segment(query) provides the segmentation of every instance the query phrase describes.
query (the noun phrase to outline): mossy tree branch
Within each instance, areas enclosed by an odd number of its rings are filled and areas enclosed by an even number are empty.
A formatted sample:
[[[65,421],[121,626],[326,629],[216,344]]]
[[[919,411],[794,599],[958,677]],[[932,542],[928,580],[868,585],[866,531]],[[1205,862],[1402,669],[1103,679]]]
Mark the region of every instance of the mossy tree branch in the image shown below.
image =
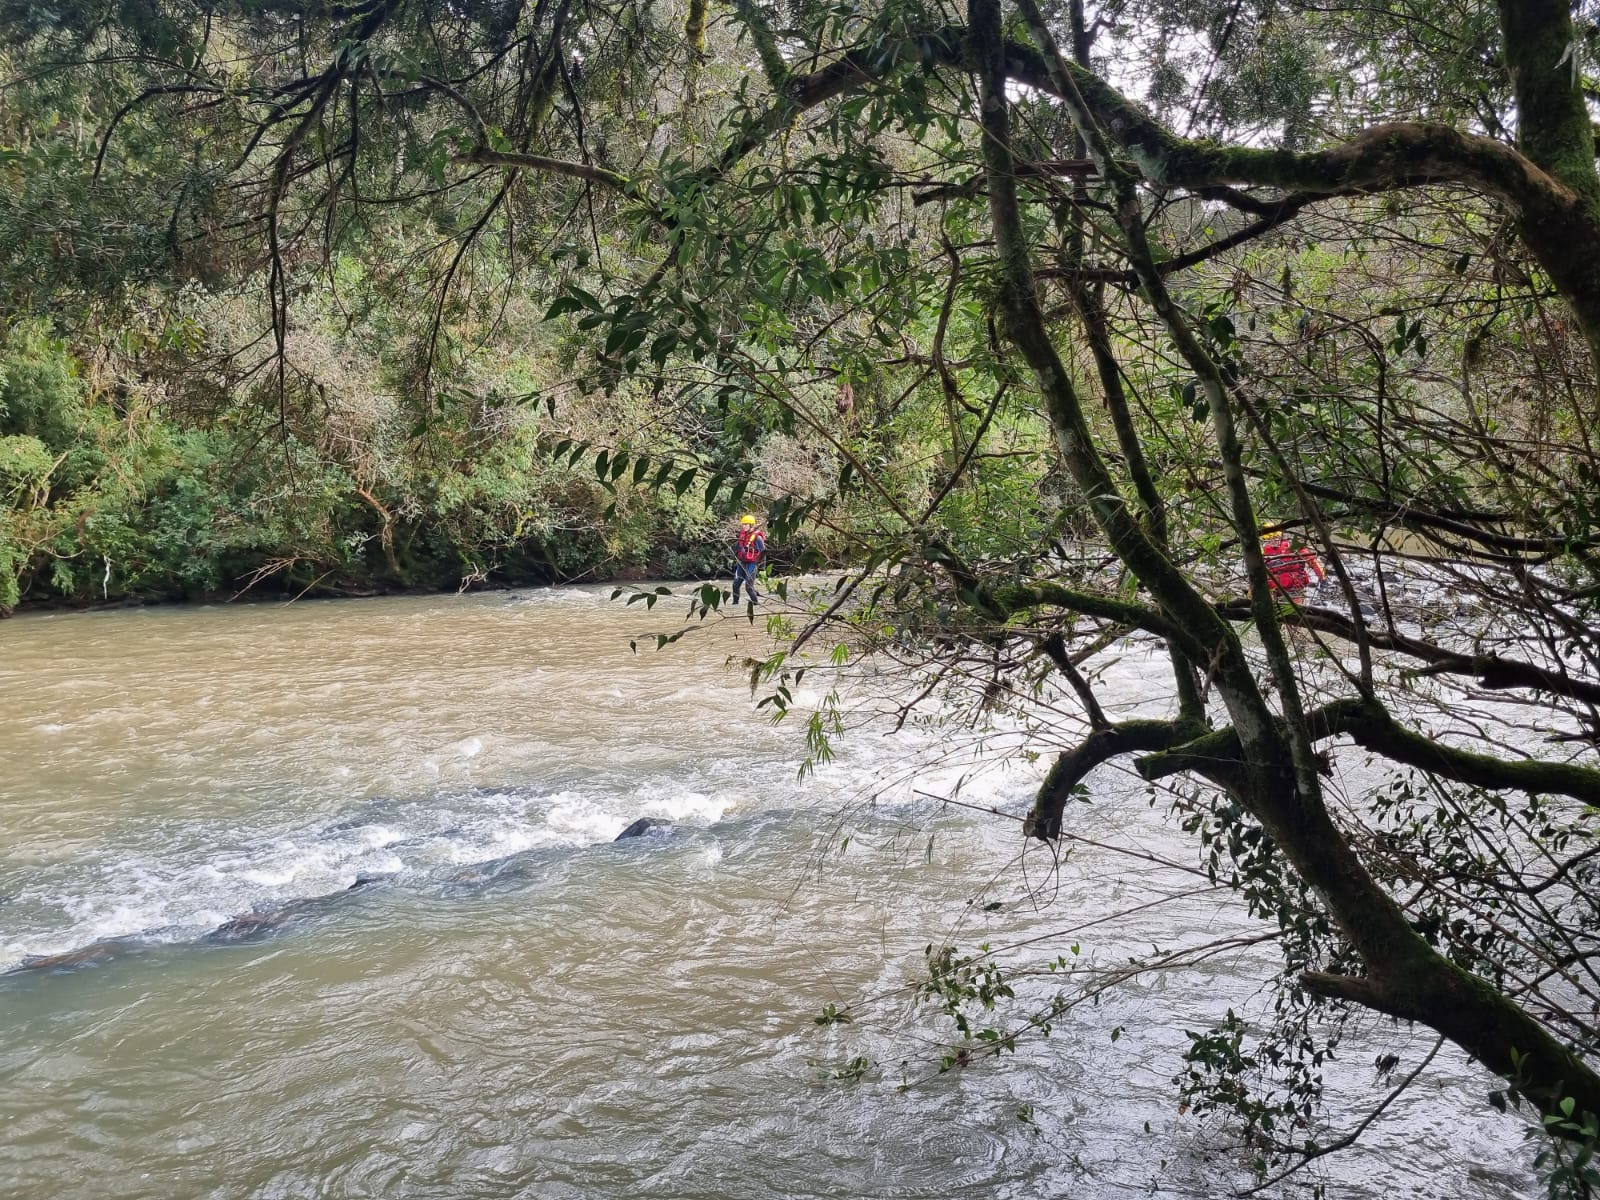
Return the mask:
[[[1372,648],[1401,653],[1427,665],[1430,671],[1474,678],[1481,687],[1490,690],[1528,689],[1600,707],[1600,683],[1532,663],[1495,654],[1465,654],[1420,638],[1370,627],[1365,635]],[[1353,619],[1332,609],[1304,606],[1280,614],[1279,620],[1354,642],[1362,635]],[[1217,610],[1231,620],[1252,621],[1255,615],[1248,601],[1238,599],[1219,605]]]
[[[1407,189],[1426,185],[1459,184],[1502,200],[1518,214],[1524,239],[1578,316],[1593,351],[1600,355],[1600,183],[1595,183],[1594,136],[1588,121],[1566,120],[1574,103],[1582,107],[1581,91],[1568,72],[1513,70],[1521,104],[1559,116],[1550,132],[1524,143],[1525,153],[1502,142],[1437,123],[1401,122],[1373,126],[1337,145],[1317,151],[1280,150],[1187,139],[1174,134],[1098,75],[1074,63],[1063,64],[1089,118],[1129,155],[1141,179],[1162,188],[1182,188],[1202,194],[1233,185],[1273,187],[1308,197]],[[724,168],[806,111],[852,90],[873,85],[903,62],[965,68],[975,60],[971,29],[949,24],[852,50],[816,72],[790,77],[782,94],[724,152]],[[1504,27],[1511,62],[1539,63],[1541,51],[1571,38],[1571,20],[1559,0],[1542,0],[1528,7],[1505,0],[1503,10],[1524,10]],[[1036,47],[1001,38],[999,45],[1006,76],[1067,101],[1071,93]]]
[[[790,71],[778,48],[777,39],[766,15],[755,0],[733,0],[733,6],[739,20],[751,36],[768,82],[775,92],[782,93],[789,83]]]
[[[1307,713],[1308,734],[1314,742],[1347,735],[1358,745],[1389,760],[1418,768],[1436,776],[1491,791],[1519,791],[1534,795],[1561,795],[1600,807],[1600,768],[1532,759],[1510,760],[1452,746],[1398,724],[1382,705],[1356,696],[1330,703]],[[1155,749],[1133,764],[1141,777],[1151,782],[1207,764],[1232,764],[1230,771],[1243,762],[1239,740],[1232,728],[1205,732],[1189,741]]]
[[[1189,721],[1130,720],[1094,730],[1074,748],[1060,753],[1036,795],[1033,806],[1024,822],[1024,835],[1044,841],[1058,840],[1062,835],[1065,808],[1081,783],[1095,768],[1118,757],[1137,752],[1163,750],[1194,738],[1199,727]]]
[[[627,177],[611,170],[592,164],[531,154],[495,150],[480,145],[458,156],[459,161],[475,164],[537,171],[548,174],[562,175],[607,187],[631,198],[637,196],[637,189]]]

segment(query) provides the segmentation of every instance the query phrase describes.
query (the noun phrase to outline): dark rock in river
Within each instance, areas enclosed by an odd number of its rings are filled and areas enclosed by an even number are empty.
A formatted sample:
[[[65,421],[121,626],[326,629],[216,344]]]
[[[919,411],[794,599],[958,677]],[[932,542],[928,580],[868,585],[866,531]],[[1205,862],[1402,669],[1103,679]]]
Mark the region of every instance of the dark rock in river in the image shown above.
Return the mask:
[[[60,954],[43,956],[29,956],[16,966],[5,972],[6,975],[30,972],[75,970],[99,965],[138,951],[142,944],[132,939],[119,938],[103,940],[75,950]]]
[[[320,831],[323,835],[349,832],[383,822],[393,817],[399,802],[392,798],[379,796],[369,799],[360,804],[357,809],[336,821],[323,827]]]
[[[276,908],[238,915],[206,934],[205,940],[211,942],[241,942],[274,933],[293,921],[319,912],[340,896],[380,882],[382,877],[362,875],[341,892],[292,900]]]
[[[658,818],[642,817],[628,826],[613,840],[617,841],[646,836],[670,836],[674,827],[669,822]]]
[[[545,846],[515,852],[502,857],[464,865],[450,873],[443,881],[443,889],[446,894],[458,894],[484,891],[503,886],[515,886],[547,871],[556,863],[570,855],[570,848]]]
[[[232,942],[243,941],[273,932],[284,924],[291,916],[291,906],[287,905],[282,908],[265,912],[241,914],[227,921],[206,935],[206,940],[214,942]]]

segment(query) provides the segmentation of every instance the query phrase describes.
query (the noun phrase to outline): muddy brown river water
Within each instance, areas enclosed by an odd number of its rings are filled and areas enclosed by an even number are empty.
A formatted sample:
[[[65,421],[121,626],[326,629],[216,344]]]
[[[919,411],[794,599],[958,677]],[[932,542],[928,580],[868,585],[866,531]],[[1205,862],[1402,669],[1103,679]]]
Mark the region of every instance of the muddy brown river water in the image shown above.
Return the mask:
[[[1254,928],[1233,898],[1122,850],[1193,863],[1194,851],[1134,780],[1109,772],[1075,818],[1083,841],[1060,867],[1022,845],[1017,822],[1044,765],[1002,760],[1008,737],[855,718],[837,757],[801,779],[802,721],[769,723],[728,661],[769,648],[761,621],[723,620],[659,652],[629,641],[677,626],[682,597],[647,612],[574,590],[26,616],[0,627],[0,969],[98,944],[88,964],[0,975],[0,1197],[50,1198],[293,1197],[1015,1197],[1213,1196],[1252,1180],[1226,1129],[1179,1114],[1173,1079],[1188,1030],[1257,1005],[1270,952],[1248,947],[1188,971],[1139,980],[1009,1056],[938,1074],[941,1024],[906,998],[930,943],[1016,945],[1005,961],[1034,967],[1074,946],[1098,961]],[[1489,1081],[1445,1053],[1359,1146],[1268,1194],[1303,1195],[1320,1180],[1334,1197],[1506,1198],[1535,1192],[1520,1128],[1482,1103]],[[1373,1022],[1332,1069],[1334,1129],[1383,1092],[1370,1063],[1382,1051],[1414,1064],[1432,1040]],[[1113,669],[1130,711],[1161,703],[1165,667],[1136,646]],[[638,816],[670,823],[671,835],[610,840]],[[813,1018],[825,1004],[858,1004],[855,1024],[820,1028]],[[270,918],[259,932],[219,937],[214,931],[244,914]],[[824,1077],[859,1055],[875,1064],[858,1083]],[[961,783],[961,797],[1002,815],[938,804]],[[871,678],[852,684],[850,706],[869,707]]]

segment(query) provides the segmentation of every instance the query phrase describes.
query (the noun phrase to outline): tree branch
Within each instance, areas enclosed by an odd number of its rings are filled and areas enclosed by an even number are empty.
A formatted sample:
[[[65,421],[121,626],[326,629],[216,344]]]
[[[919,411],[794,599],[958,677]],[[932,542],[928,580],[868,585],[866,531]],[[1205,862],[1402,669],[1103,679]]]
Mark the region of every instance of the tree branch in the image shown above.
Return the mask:
[[[985,595],[1006,619],[1034,608],[1055,607],[1107,620],[1167,637],[1177,636],[1175,628],[1158,610],[1146,605],[1068,588],[1050,581],[1023,585],[1011,585],[986,590]]]
[[[1442,778],[1495,791],[1511,790],[1544,795],[1564,795],[1591,805],[1600,805],[1600,768],[1532,759],[1509,760],[1455,747],[1400,726],[1383,706],[1356,696],[1332,702],[1306,714],[1308,736],[1314,742],[1348,734],[1358,745],[1392,761],[1412,766]],[[1159,748],[1135,761],[1135,768],[1143,779],[1153,781],[1191,769],[1213,778],[1243,761],[1237,731],[1226,728],[1204,733],[1187,742]]]
[[[638,195],[636,187],[626,176],[592,164],[529,154],[499,151],[481,145],[456,156],[456,161],[515,169],[525,169],[566,176],[608,187],[632,198]]]
[[[1591,806],[1600,806],[1600,768],[1533,759],[1509,760],[1455,747],[1400,726],[1382,706],[1367,702],[1328,706],[1331,733],[1347,733],[1363,748],[1447,779],[1491,790],[1515,790],[1531,794],[1564,795]]]
[[[1092,731],[1080,744],[1071,750],[1060,753],[1038,792],[1031,810],[1024,822],[1024,835],[1044,841],[1059,840],[1063,832],[1063,813],[1077,786],[1094,768],[1121,755],[1141,751],[1162,750],[1192,738],[1196,727],[1187,721],[1131,720]]]
[[[1474,677],[1480,686],[1489,690],[1529,689],[1600,706],[1600,684],[1537,665],[1492,654],[1464,654],[1415,637],[1369,628],[1366,635],[1374,648],[1399,652],[1428,664],[1437,672]],[[1280,619],[1354,642],[1359,637],[1356,624],[1340,612],[1326,608],[1295,606],[1292,612],[1284,612]],[[1254,615],[1246,599],[1234,599],[1218,605],[1216,610],[1230,620],[1249,621]]]

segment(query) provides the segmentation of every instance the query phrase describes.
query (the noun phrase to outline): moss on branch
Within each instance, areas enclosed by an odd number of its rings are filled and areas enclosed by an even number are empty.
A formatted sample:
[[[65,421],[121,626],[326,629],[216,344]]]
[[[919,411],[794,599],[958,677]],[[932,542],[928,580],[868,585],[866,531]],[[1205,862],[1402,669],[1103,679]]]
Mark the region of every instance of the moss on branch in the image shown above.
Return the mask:
[[[1016,616],[1033,609],[1052,607],[1099,618],[1169,637],[1173,632],[1171,624],[1154,608],[1138,603],[1071,589],[1048,581],[1023,585],[1010,585],[988,590],[987,595],[995,607],[1007,617]]]
[[[1163,749],[1193,738],[1201,727],[1189,721],[1131,720],[1093,731],[1073,749],[1060,753],[1036,795],[1034,804],[1024,822],[1024,836],[1055,842],[1063,835],[1063,811],[1084,778],[1097,766],[1126,754]]]
[[[1528,689],[1600,706],[1600,683],[1531,663],[1494,654],[1464,654],[1422,639],[1371,627],[1361,631],[1353,620],[1341,613],[1325,608],[1299,606],[1279,617],[1284,623],[1301,625],[1352,642],[1363,636],[1373,648],[1402,653],[1428,665],[1430,671],[1476,678],[1479,686],[1491,690]],[[1249,621],[1255,616],[1247,601],[1237,599],[1217,606],[1220,613],[1231,620]]]

